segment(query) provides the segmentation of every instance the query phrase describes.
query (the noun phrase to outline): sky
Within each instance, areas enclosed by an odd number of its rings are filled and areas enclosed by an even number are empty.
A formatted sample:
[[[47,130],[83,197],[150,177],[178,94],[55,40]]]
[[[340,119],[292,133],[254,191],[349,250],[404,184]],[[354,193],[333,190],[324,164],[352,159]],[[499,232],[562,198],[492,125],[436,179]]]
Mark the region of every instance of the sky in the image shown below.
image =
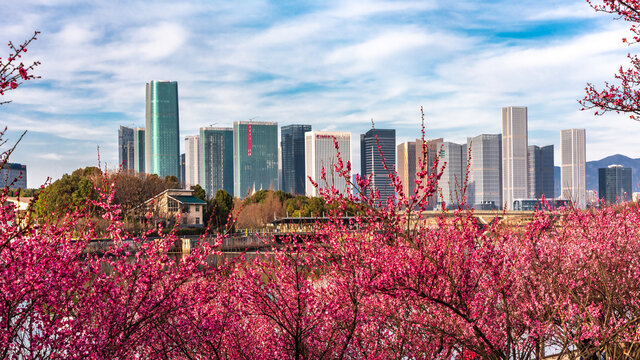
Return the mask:
[[[581,111],[577,100],[582,98],[588,81],[601,86],[622,66],[628,65],[627,53],[640,53],[640,44],[629,46],[620,39],[629,36],[629,24],[608,14],[595,13],[584,0],[402,1],[361,1],[339,0],[309,1],[152,1],[118,0],[85,2],[62,0],[22,0],[3,3],[3,12],[9,15],[0,22],[0,43],[20,43],[37,30],[42,32],[23,60],[43,62],[34,73],[41,76],[2,97],[13,102],[0,106],[0,125],[9,127],[5,138],[10,145],[26,129],[27,133],[10,160],[27,165],[29,187],[35,187],[84,166],[118,167],[117,134],[119,126],[144,126],[145,83],[154,80],[178,81],[181,146],[184,150],[184,136],[195,135],[201,126],[231,126],[234,121],[251,119],[289,124],[311,124],[314,130],[352,131],[354,169],[359,169],[359,135],[371,128],[372,118],[377,128],[396,128],[398,144],[420,137],[420,106],[424,107],[428,139],[442,137],[447,141],[466,142],[466,137],[501,132],[501,108],[505,106],[528,106],[529,145],[555,145],[558,166],[560,129],[586,128],[588,162],[618,153],[635,158],[640,157],[638,142],[640,124],[622,113],[595,117],[592,111]],[[0,57],[8,56],[9,48],[0,49]]]

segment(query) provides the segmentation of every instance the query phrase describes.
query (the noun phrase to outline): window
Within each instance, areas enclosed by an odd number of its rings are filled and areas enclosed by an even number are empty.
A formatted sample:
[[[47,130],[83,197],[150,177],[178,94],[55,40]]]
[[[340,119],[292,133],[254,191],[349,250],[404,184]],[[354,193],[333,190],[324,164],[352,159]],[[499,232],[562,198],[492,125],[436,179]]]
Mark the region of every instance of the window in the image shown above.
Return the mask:
[[[178,210],[178,203],[176,200],[169,198],[168,201],[168,211],[171,212],[177,212]]]
[[[195,219],[195,224],[200,224],[200,219],[201,218],[197,217]]]
[[[199,210],[199,205],[195,205],[195,211],[198,212]]]

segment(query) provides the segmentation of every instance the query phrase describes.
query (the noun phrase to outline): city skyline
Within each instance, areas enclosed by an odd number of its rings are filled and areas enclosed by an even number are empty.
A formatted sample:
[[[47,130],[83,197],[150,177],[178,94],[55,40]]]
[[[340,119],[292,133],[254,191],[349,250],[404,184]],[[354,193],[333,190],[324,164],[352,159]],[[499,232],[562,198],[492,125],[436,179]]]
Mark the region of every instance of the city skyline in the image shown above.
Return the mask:
[[[24,58],[43,61],[35,73],[43,78],[26,84],[5,98],[14,102],[2,106],[4,125],[9,125],[8,138],[15,140],[21,131],[30,130],[10,160],[30,166],[29,187],[38,187],[49,177],[55,179],[80,167],[97,165],[100,145],[100,161],[114,169],[119,159],[113,135],[120,125],[135,127],[144,125],[144,83],[154,79],[170,79],[180,82],[180,140],[216,118],[217,126],[231,127],[233,122],[256,118],[285,125],[300,123],[301,117],[316,130],[350,131],[357,135],[369,129],[372,117],[378,128],[396,128],[398,144],[419,137],[419,106],[425,106],[428,138],[442,137],[451,142],[463,143],[468,136],[500,132],[500,107],[514,105],[529,107],[530,144],[555,145],[555,158],[559,158],[559,129],[582,127],[589,131],[587,161],[618,153],[637,158],[640,154],[630,128],[640,126],[623,114],[594,117],[592,112],[580,112],[576,99],[583,98],[585,83],[609,81],[620,65],[627,65],[626,53],[639,53],[640,47],[623,44],[621,39],[628,36],[628,25],[604,14],[596,14],[584,1],[494,2],[485,5],[473,2],[351,1],[283,4],[258,1],[236,4],[114,2],[78,5],[70,1],[46,2],[28,0],[6,5],[7,12],[17,14],[0,25],[5,41],[21,42],[35,29],[43,31]],[[359,143],[354,142],[352,151],[359,153]]]

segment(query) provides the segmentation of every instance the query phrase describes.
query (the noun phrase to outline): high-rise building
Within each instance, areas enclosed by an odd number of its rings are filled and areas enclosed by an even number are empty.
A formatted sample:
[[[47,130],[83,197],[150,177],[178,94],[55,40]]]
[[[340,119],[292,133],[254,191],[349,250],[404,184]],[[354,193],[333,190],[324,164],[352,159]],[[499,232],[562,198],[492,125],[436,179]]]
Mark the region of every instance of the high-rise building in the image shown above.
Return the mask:
[[[424,142],[420,139],[416,139],[416,171],[421,171],[421,164],[423,164],[428,176],[433,176],[441,170],[444,163],[441,158],[441,153],[443,141],[443,138],[425,140]],[[426,209],[431,210],[436,208],[440,202],[439,192],[436,186],[432,195],[428,197]],[[427,187],[428,177],[424,177],[422,186]],[[439,159],[438,168],[434,170],[433,166],[435,163],[436,159]]]
[[[5,163],[0,170],[0,186],[3,188],[9,187],[9,189],[27,189],[27,169],[26,165],[15,163]]]
[[[438,206],[441,208],[452,208],[462,203],[464,195],[462,191],[466,180],[466,171],[468,154],[467,149],[467,144],[458,144],[450,142],[443,142],[441,146],[440,155],[440,160],[442,164],[446,163],[441,177],[438,183]]]
[[[561,195],[563,199],[571,201],[578,209],[586,209],[586,176],[585,172],[586,164],[586,138],[584,129],[567,129],[561,131]]]
[[[598,168],[599,182],[599,198],[603,200],[608,204],[613,204],[632,200],[632,168],[626,168],[620,165],[611,165],[606,168]]]
[[[215,197],[217,191],[221,189],[234,196],[234,128],[209,127],[200,128],[199,143],[200,179],[199,183],[205,190],[208,197]]]
[[[233,126],[234,192],[235,196],[242,197],[263,189],[278,189],[278,124],[273,122],[236,121]]]
[[[179,117],[178,108],[178,89],[177,82],[163,81],[153,81],[146,84],[145,142],[145,169],[147,173],[156,174],[162,177],[171,175],[179,177],[180,175]]]
[[[305,133],[305,150],[306,162],[305,160],[306,195],[315,197],[319,195],[318,189],[312,185],[310,179],[317,183],[320,188],[329,187],[333,185],[340,193],[347,195],[350,190],[346,181],[352,177],[350,173],[347,179],[334,173],[334,166],[337,162],[337,152],[340,151],[343,163],[346,165],[347,161],[351,161],[351,132],[310,131]],[[321,179],[323,167],[325,169],[326,181]],[[335,149],[334,138],[338,145],[339,150]]]
[[[185,188],[184,181],[185,183],[185,163],[186,165],[185,158],[185,153],[182,153],[180,156],[180,174],[178,177],[179,184],[181,184],[181,188]]]
[[[118,133],[119,164],[123,170],[133,170],[135,158],[134,153],[134,130],[131,128],[123,126],[120,126]]]
[[[541,147],[531,144],[528,148],[528,187],[530,199],[540,199],[544,195],[545,199],[549,201],[553,200],[555,196],[554,185],[554,146],[552,145]]]
[[[467,138],[467,147],[471,154],[469,168],[469,176],[467,190],[468,204],[478,210],[486,210],[501,209],[503,205],[502,198],[502,138],[501,134],[484,134],[474,137]]]
[[[397,146],[397,173],[399,178],[402,183],[404,195],[408,197],[412,195],[416,186],[415,181],[415,177],[417,170],[416,141],[412,142],[406,142],[402,143]]]
[[[528,140],[527,107],[520,107],[511,106],[502,108],[502,177],[503,195],[502,200],[506,209],[511,210],[515,199],[525,199],[529,197],[528,184],[528,168],[527,164],[528,148]]]
[[[142,126],[134,129],[134,169],[136,172],[143,173],[145,172],[145,130]]]
[[[281,147],[282,179],[281,190],[294,194],[305,194],[305,133],[312,130],[311,125],[300,125],[296,124],[281,127]]]
[[[196,136],[186,136],[185,139],[185,179],[184,177],[185,188],[188,189],[192,186],[199,184],[200,180],[200,157],[199,159],[200,151],[199,136],[195,135]]]
[[[395,129],[372,129],[360,135],[361,165],[361,176],[366,177],[371,175],[371,189],[367,189],[368,192],[372,189],[380,191],[380,199],[384,205],[388,199],[393,197],[395,193],[395,189],[388,174],[393,173],[395,166],[396,152],[396,136]],[[388,170],[384,169],[383,158],[386,165]]]

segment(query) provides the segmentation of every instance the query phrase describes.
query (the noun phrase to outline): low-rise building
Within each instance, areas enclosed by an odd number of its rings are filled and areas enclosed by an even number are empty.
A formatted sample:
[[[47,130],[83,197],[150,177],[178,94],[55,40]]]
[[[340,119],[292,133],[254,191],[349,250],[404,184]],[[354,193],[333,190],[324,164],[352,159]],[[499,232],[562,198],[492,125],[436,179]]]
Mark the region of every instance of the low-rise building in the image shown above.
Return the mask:
[[[152,211],[152,216],[155,222],[175,223],[175,221],[179,219],[178,225],[181,227],[203,227],[203,209],[207,202],[193,196],[193,190],[187,189],[168,189],[148,200],[144,204],[148,211]]]

